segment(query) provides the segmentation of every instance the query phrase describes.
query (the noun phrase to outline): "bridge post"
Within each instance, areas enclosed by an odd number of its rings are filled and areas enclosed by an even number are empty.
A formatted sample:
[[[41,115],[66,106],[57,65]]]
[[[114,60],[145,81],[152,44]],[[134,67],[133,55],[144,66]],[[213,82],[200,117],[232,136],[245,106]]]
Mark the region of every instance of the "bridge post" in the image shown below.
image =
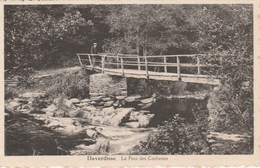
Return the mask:
[[[80,57],[78,53],[77,55],[81,66],[83,65]]]
[[[104,73],[105,60],[105,56],[101,56],[102,58],[102,73]]]
[[[177,71],[178,79],[180,80],[181,79],[180,72],[180,63],[179,56],[176,56],[177,62]]]
[[[140,63],[140,59],[139,55],[137,55],[138,65],[138,70],[141,70]]]
[[[123,77],[124,75],[124,70],[123,59],[124,58],[120,57],[121,63],[122,75]]]
[[[165,63],[164,68],[164,72],[167,73],[167,65],[166,67],[167,59],[166,61],[167,57],[165,56],[164,56],[164,65]]]
[[[196,73],[201,74],[200,61],[199,56],[197,56],[197,62],[198,72]]]
[[[117,66],[117,70],[119,67],[119,63],[118,65],[119,61],[119,56],[118,52],[116,56],[117,60],[117,65],[116,63]]]
[[[149,77],[148,72],[148,65],[147,58],[148,57],[144,56],[145,60],[145,66],[146,74],[146,78],[148,78]]]
[[[92,68],[94,68],[93,63],[92,65],[92,60],[90,54],[88,54],[89,61]]]

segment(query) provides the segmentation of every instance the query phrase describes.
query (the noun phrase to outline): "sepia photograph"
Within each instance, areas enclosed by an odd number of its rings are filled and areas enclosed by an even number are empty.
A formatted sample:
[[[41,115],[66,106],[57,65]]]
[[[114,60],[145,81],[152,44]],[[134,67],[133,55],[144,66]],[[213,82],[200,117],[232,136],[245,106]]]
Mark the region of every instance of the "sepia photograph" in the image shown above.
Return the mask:
[[[7,4],[3,5],[4,49],[4,156],[85,156],[87,160],[114,160],[113,156],[121,156],[121,160],[141,160],[144,155],[146,160],[169,160],[168,155],[254,155],[254,30],[253,4],[215,4]]]

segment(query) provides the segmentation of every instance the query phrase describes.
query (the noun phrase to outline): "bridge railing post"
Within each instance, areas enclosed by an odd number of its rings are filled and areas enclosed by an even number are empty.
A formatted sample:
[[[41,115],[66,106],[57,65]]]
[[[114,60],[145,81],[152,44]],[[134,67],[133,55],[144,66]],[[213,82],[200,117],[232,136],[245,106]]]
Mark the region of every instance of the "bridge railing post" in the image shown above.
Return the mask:
[[[94,68],[92,61],[91,56],[92,55],[88,54],[89,62],[92,68]]]
[[[81,67],[83,65],[79,54],[77,54]]]
[[[198,75],[201,74],[200,60],[199,55],[197,55],[197,69],[198,67],[197,71],[198,69],[197,73]]]
[[[105,55],[101,55],[102,59],[101,57],[102,61],[102,73],[104,73],[105,60]]]
[[[167,73],[167,64],[166,66],[167,60],[166,61],[167,57],[165,55],[164,57],[164,72]]]
[[[121,57],[120,56],[121,64],[122,76],[124,76],[124,69],[123,58]]]
[[[116,56],[117,62],[116,61],[117,69],[119,68],[119,56],[118,52]]]
[[[178,79],[180,80],[181,79],[180,70],[180,61],[179,56],[176,56],[177,62],[177,71]]]
[[[145,65],[146,75],[147,79],[149,77],[148,70],[148,63],[147,58],[148,57],[144,56],[145,61]]]
[[[138,65],[138,70],[141,70],[140,61],[140,57],[141,56],[137,55]]]

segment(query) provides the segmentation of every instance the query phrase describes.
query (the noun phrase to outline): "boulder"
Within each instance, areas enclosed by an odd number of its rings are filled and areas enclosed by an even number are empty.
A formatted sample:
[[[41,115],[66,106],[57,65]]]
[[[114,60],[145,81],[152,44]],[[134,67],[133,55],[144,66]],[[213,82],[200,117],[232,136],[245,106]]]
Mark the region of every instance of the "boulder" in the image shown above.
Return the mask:
[[[79,115],[80,111],[80,109],[76,109],[74,110],[69,110],[66,114],[66,116],[71,117],[75,117]]]
[[[130,96],[126,98],[125,97],[125,101],[131,103],[129,102],[133,102],[138,100],[142,97],[139,95],[135,96]]]
[[[114,107],[106,107],[108,108],[103,108],[101,111],[102,114],[105,115],[109,115],[113,114],[116,110],[115,111]]]
[[[143,104],[152,103],[154,102],[154,98],[148,98],[146,99],[142,99],[141,101]]]
[[[22,96],[22,97],[26,98],[35,97],[33,98],[40,97],[44,97],[45,95],[45,93],[43,92],[26,92],[28,93],[24,93]]]
[[[81,109],[92,112],[96,112],[97,110],[98,109],[94,106],[85,106]]]
[[[86,98],[86,99],[81,100],[81,103],[88,103],[92,100]]]
[[[123,95],[127,95],[127,91],[121,91],[120,94]]]
[[[119,105],[119,101],[116,101],[113,105],[114,107],[118,107]]]
[[[66,115],[65,111],[61,110],[58,110],[53,112],[53,117],[65,117]],[[48,115],[49,115],[49,114],[48,113]]]
[[[92,101],[88,103],[92,105],[96,105],[99,104],[95,101]]]
[[[19,112],[26,114],[28,114],[32,112],[28,109],[20,109]],[[44,114],[43,112],[42,114]]]
[[[80,104],[75,104],[76,107],[80,107],[89,106],[91,104],[87,103],[78,103]]]
[[[152,106],[153,102],[145,104],[143,104],[142,103],[138,104],[139,107],[140,105],[141,109],[146,109]]]
[[[60,124],[58,120],[50,120],[48,124],[47,123],[47,127],[53,127],[56,126],[54,127],[60,126]]]
[[[97,132],[96,131],[91,129],[87,129],[86,131],[86,135],[91,138],[96,138],[97,136]]]
[[[81,102],[80,100],[76,98],[71,98],[73,99],[68,100],[74,104],[77,104]]]
[[[44,114],[47,113],[41,110],[41,109],[37,107],[34,107],[30,109],[30,113],[35,114]],[[26,109],[22,109],[25,110],[26,113]],[[20,111],[21,111],[21,110],[20,109]],[[28,110],[27,109],[27,111],[28,111]]]
[[[132,128],[138,128],[139,126],[139,122],[127,122],[126,124],[125,122],[125,126]]]
[[[140,114],[140,112],[134,111],[130,113],[129,117],[129,121],[138,121],[138,117]]]
[[[104,116],[94,116],[92,119],[91,123],[95,125],[99,125],[99,124],[103,125],[105,121],[106,120],[102,117]]]
[[[125,96],[116,96],[116,99],[119,100],[123,100],[127,97]]]
[[[24,99],[19,99],[18,102],[23,104],[27,104],[28,102],[28,100]]]
[[[46,112],[46,113],[50,111],[54,111],[58,109],[54,104],[49,105],[47,108],[42,109],[42,111]]]
[[[93,95],[93,97],[102,96],[102,97],[107,95],[104,93],[90,93],[88,94],[92,97]]]
[[[75,131],[76,129],[75,125],[73,125],[74,121],[74,119],[68,118],[50,118],[49,116],[49,121],[47,125],[47,127],[53,127],[57,128],[58,127],[63,127],[65,131],[66,129],[67,131],[68,132]]]
[[[110,148],[110,141],[108,139],[102,138],[98,138],[96,144],[96,151],[101,154],[108,153]]]
[[[104,97],[102,96],[99,96],[95,97],[91,97],[91,100],[94,101],[102,101],[100,100]]]
[[[71,152],[70,150],[71,154],[76,155],[85,155],[87,153],[95,153],[96,145],[97,144],[88,145],[80,144],[82,145],[78,145],[74,147],[78,150],[71,150]]]
[[[112,127],[106,126],[108,127],[101,127],[101,129],[97,130],[98,133],[104,137],[111,139],[118,139],[119,137],[123,138],[121,137],[130,137],[136,134],[132,131],[128,129],[123,129],[119,127]]]
[[[140,110],[139,113],[142,114],[146,114],[144,115],[149,114],[150,114],[150,111],[146,110]]]
[[[116,115],[111,118],[109,122],[110,124],[116,126],[120,125],[123,121],[128,119],[130,114],[134,109],[135,108],[120,108],[116,110]]]
[[[102,101],[100,102],[98,102],[97,105],[99,106],[103,106],[104,104],[104,102]]]
[[[11,117],[10,116],[10,114],[8,113],[4,113],[4,117],[7,118]]]
[[[140,115],[139,117],[138,115],[139,127],[148,127],[153,116],[154,115]]]
[[[104,103],[104,106],[108,107],[113,105],[114,101],[108,101]]]
[[[54,115],[54,111],[47,111],[46,113],[46,117],[47,116],[53,117]]]
[[[11,101],[8,106],[10,109],[17,109],[21,104],[19,102],[15,101]]]
[[[89,144],[93,144],[96,143],[96,139],[90,138],[86,138],[82,140],[84,141],[84,142],[89,145]]]
[[[64,99],[63,101],[63,105],[64,105],[69,108],[73,108],[74,107],[73,102],[67,99]]]
[[[102,101],[111,101],[111,98],[109,97],[106,97],[102,98]]]

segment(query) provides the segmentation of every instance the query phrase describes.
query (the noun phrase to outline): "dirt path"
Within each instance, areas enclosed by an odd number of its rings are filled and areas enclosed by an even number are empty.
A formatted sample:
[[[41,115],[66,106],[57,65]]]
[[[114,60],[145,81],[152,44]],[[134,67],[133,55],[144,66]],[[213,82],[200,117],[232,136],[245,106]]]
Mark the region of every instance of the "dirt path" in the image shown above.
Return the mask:
[[[60,68],[54,69],[50,69],[39,71],[34,75],[34,78],[40,78],[48,76],[52,76],[62,73],[76,71],[82,68],[79,66],[75,66],[73,67]]]

